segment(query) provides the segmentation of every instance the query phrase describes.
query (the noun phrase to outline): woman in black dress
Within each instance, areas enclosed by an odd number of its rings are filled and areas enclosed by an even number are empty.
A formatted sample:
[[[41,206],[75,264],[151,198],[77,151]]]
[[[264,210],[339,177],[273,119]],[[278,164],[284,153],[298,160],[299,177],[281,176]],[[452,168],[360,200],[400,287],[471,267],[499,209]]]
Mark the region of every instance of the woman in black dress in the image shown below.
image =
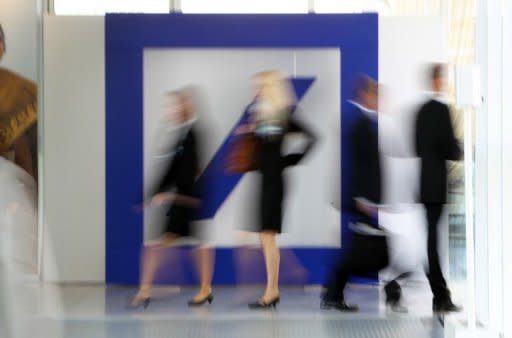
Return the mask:
[[[254,80],[256,92],[256,99],[251,114],[251,120],[250,124],[240,127],[238,133],[245,133],[251,132],[259,139],[260,147],[258,162],[258,166],[261,177],[259,207],[258,211],[260,239],[264,255],[267,278],[266,288],[262,297],[254,303],[249,304],[250,309],[255,309],[275,307],[279,301],[279,269],[280,253],[277,244],[277,236],[282,230],[283,202],[285,195],[285,186],[283,176],[283,171],[286,166],[295,164],[307,153],[295,154],[284,157],[282,153],[283,140],[288,132],[300,132],[313,135],[300,127],[290,117],[295,105],[295,100],[291,84],[276,71],[265,71],[255,75]]]
[[[178,136],[173,147],[159,149],[157,156],[166,157],[169,164],[168,169],[153,194],[150,203],[157,206],[167,203],[171,203],[164,232],[161,238],[146,245],[142,257],[142,264],[141,285],[138,293],[132,301],[133,306],[143,303],[146,308],[150,302],[152,284],[156,271],[164,256],[165,250],[171,246],[179,238],[192,236],[191,221],[196,208],[199,204],[198,189],[196,185],[196,179],[199,173],[199,150],[196,132],[194,126],[196,119],[192,99],[189,92],[182,91],[169,94],[168,99],[173,100],[170,113],[166,122],[164,133],[176,132]],[[194,306],[212,302],[213,298],[211,283],[213,264],[212,252],[210,248],[200,247],[199,252],[199,260],[200,290],[193,299],[189,301],[189,306]]]

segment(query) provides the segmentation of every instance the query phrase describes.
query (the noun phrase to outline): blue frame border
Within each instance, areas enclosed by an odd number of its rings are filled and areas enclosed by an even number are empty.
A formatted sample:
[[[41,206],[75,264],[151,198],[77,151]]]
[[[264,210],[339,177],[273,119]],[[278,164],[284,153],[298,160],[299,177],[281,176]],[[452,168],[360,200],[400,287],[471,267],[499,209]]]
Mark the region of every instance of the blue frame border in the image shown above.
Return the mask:
[[[346,102],[350,97],[350,81],[362,72],[378,79],[378,14],[233,15],[157,14],[113,14],[106,16],[105,52],[106,56],[106,282],[124,284],[139,283],[139,257],[143,236],[143,215],[133,212],[133,203],[141,193],[140,188],[143,178],[143,48],[339,48],[341,52],[341,107],[343,112],[347,112]],[[298,258],[310,273],[307,283],[314,284],[322,283],[329,262],[340,250],[342,255],[350,243],[346,225],[351,215],[342,212],[342,250],[325,248],[295,248]],[[220,249],[217,259],[214,284],[231,284],[236,282],[231,268],[233,256],[232,249]],[[350,155],[347,142],[343,141],[356,117],[342,113],[342,198],[347,195]]]

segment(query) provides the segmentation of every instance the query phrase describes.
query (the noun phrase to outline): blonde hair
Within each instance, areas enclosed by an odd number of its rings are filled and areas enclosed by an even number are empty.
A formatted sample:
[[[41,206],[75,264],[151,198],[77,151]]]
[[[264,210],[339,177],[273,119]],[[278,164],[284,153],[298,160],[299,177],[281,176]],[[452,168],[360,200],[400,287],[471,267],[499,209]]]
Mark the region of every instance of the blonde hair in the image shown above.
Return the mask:
[[[258,73],[254,75],[253,79],[257,82],[261,89],[261,95],[262,99],[273,106],[273,108],[279,111],[286,109],[295,104],[296,100],[293,90],[289,81],[282,76],[278,71],[270,70]]]

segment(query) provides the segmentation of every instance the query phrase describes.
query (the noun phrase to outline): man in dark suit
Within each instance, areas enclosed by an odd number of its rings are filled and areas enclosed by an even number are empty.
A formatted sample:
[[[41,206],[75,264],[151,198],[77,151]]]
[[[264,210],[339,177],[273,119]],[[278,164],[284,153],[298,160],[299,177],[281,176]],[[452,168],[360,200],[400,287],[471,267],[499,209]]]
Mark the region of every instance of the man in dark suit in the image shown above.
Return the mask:
[[[350,246],[345,255],[336,262],[328,278],[327,289],[323,295],[321,305],[323,309],[335,309],[347,312],[358,311],[357,306],[345,303],[343,292],[349,275],[366,275],[379,271],[388,265],[389,259],[386,233],[379,227],[377,217],[378,210],[377,206],[381,203],[382,188],[381,175],[381,163],[380,159],[377,122],[378,96],[378,84],[373,80],[365,76],[358,79],[354,101],[350,101],[353,107],[353,111],[348,113],[358,117],[350,135],[352,159],[351,168],[350,207],[344,211],[352,214],[357,225],[352,227],[353,232]],[[392,308],[396,311],[405,312],[404,308],[399,305],[400,286],[394,281],[385,287],[388,303],[393,301]]]
[[[443,206],[447,200],[447,160],[457,161],[461,156],[461,150],[455,137],[448,107],[443,101],[442,94],[444,83],[444,70],[442,65],[437,64],[432,66],[430,73],[430,79],[433,92],[433,97],[420,108],[416,120],[415,145],[417,154],[421,161],[420,192],[420,201],[425,207],[428,225],[428,261],[429,267],[427,275],[433,295],[433,310],[437,312],[451,312],[460,311],[459,307],[453,304],[450,293],[441,269],[438,252],[438,224],[443,210]]]

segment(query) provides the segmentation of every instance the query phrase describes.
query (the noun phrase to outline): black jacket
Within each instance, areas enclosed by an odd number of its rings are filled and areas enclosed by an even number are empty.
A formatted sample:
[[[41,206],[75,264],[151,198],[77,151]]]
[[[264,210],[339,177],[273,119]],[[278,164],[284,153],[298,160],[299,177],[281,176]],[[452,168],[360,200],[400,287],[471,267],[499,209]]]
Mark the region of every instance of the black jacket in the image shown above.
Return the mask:
[[[197,144],[196,134],[193,128],[193,126],[174,146],[172,150],[174,154],[164,175],[154,191],[154,193],[169,191],[170,189],[175,188],[177,193],[191,196],[195,195],[194,186],[199,170],[198,149]]]
[[[455,138],[449,110],[447,105],[435,100],[429,100],[418,110],[415,129],[415,145],[417,154],[421,161],[420,188],[420,202],[428,204],[429,203],[442,204],[446,203],[447,195],[447,160],[459,160],[462,154],[461,150]]]
[[[373,120],[362,111],[362,115],[355,125],[351,133],[350,139],[352,152],[351,181],[351,198],[354,204],[355,209],[355,198],[363,198],[373,203],[377,204],[381,203],[382,184],[381,183],[381,168],[378,137],[377,122]]]
[[[307,139],[307,143],[305,149],[299,153],[294,153],[283,156],[283,164],[285,168],[297,165],[303,160],[312,149],[316,142],[316,137],[313,131],[305,124],[301,121],[294,117],[293,116],[289,121],[286,133],[300,133]]]

